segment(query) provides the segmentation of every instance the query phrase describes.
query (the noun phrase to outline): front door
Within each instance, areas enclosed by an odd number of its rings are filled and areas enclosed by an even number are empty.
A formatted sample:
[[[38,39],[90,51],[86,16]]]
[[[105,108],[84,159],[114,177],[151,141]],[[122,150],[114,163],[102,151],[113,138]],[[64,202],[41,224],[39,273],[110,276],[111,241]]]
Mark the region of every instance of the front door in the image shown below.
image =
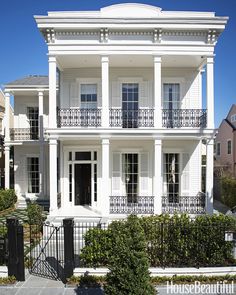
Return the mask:
[[[74,205],[91,205],[91,164],[86,164],[83,163],[79,164],[74,164],[74,190],[75,192]]]

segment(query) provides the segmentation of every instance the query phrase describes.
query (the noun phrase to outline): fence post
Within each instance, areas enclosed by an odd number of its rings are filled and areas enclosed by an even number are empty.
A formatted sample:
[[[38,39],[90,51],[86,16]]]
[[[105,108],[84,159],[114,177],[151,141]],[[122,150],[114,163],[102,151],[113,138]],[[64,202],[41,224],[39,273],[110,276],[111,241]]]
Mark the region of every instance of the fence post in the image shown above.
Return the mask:
[[[8,276],[15,276],[17,280],[18,271],[17,273],[17,267],[19,256],[18,258],[17,239],[17,228],[19,224],[19,223],[18,219],[14,218],[8,218],[7,221],[7,227],[8,247]]]
[[[17,271],[17,275],[16,279],[19,281],[25,281],[25,275],[24,258],[24,236],[23,225],[18,225],[17,228],[17,242],[18,258]]]
[[[72,218],[65,218],[67,219],[63,219],[64,235],[64,272],[65,278],[68,278],[72,276],[73,275],[74,265],[74,222]]]

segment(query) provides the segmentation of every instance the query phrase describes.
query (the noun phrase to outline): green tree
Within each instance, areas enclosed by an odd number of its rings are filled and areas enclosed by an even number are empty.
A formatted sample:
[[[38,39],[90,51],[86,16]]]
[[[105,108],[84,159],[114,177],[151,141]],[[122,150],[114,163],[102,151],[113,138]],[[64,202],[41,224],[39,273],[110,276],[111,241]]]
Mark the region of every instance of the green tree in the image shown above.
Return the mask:
[[[125,221],[117,221],[112,223],[110,227],[112,246],[108,263],[108,267],[110,271],[107,276],[107,283],[105,287],[105,295],[149,295],[156,294],[154,287],[152,286],[149,271],[149,262],[146,250],[146,245],[144,233],[139,220],[136,216],[132,215]]]

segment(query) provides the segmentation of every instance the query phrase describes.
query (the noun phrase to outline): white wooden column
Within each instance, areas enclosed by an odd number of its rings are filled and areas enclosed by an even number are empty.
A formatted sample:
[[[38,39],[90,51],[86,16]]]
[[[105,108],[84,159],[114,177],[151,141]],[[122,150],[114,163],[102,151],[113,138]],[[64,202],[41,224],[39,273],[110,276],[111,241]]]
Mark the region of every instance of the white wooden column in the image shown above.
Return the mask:
[[[10,187],[10,146],[6,145],[5,146],[5,189],[9,189]]]
[[[109,126],[109,57],[107,56],[102,56],[101,59],[101,64],[102,72],[101,70],[102,82],[102,127],[104,128],[108,128]]]
[[[104,216],[108,216],[109,214],[109,203],[110,187],[109,170],[110,165],[109,158],[110,151],[109,146],[110,144],[109,139],[102,139],[102,182],[101,197],[100,195],[101,200],[100,205],[101,203],[101,209]]]
[[[9,142],[10,140],[10,93],[5,93],[5,142]]]
[[[5,189],[9,189],[10,187],[10,147],[8,144],[8,143],[10,140],[10,93],[5,93]]]
[[[39,90],[38,95],[39,114],[39,136],[40,148],[39,167],[39,180],[40,188],[39,193],[40,191],[40,197],[44,197],[45,192],[44,191],[44,122],[43,103],[43,92]]]
[[[50,139],[49,144],[49,175],[50,195],[50,214],[54,212],[57,208],[57,140],[55,139]]]
[[[207,72],[207,83],[206,87],[207,97],[207,128],[212,129],[214,129],[214,58],[212,57],[208,57],[207,60],[207,66],[206,64]]]
[[[162,109],[161,104],[162,106],[161,95],[161,90],[162,86],[161,79],[161,57],[157,56],[155,56],[154,59],[154,124],[155,128],[161,128],[162,126]]]
[[[56,70],[57,66],[56,65],[56,58],[52,56],[50,56],[49,59],[49,121],[49,128],[56,128],[57,126],[57,114],[56,116],[57,110],[57,102],[56,83],[57,83],[56,79],[57,75]]]
[[[154,142],[154,170],[153,185],[154,205],[154,213],[157,214],[161,214],[162,212],[162,190],[163,186],[162,173],[162,169],[163,165],[162,160],[162,140],[160,139],[155,139]]]
[[[207,142],[206,153],[206,209],[207,213],[212,214],[213,212],[213,178],[214,160],[214,141],[215,140],[211,139]]]

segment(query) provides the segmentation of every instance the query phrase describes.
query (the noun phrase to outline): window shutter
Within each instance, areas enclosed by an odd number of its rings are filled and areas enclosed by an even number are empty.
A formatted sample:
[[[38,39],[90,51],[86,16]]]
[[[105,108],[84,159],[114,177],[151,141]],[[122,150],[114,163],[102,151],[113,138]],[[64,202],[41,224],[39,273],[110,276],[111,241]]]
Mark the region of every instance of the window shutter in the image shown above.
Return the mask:
[[[140,156],[140,190],[140,194],[141,196],[145,196],[149,195],[149,159],[148,153],[141,153]]]
[[[111,107],[114,108],[121,108],[121,102],[122,100],[120,90],[120,83],[117,81],[113,81],[112,84],[112,89],[111,93],[112,97],[112,102]]]
[[[100,80],[97,85],[97,105],[100,109],[102,106],[102,85]]]
[[[74,83],[70,83],[70,106],[73,107],[79,107],[80,103],[79,105],[80,98],[79,100],[79,87],[78,83],[72,82]]]
[[[147,108],[149,105],[149,83],[148,81],[144,81],[140,83],[139,84],[139,107],[142,108]]]
[[[113,153],[113,157],[112,172],[112,195],[115,196],[120,196],[122,195],[121,186],[121,158],[120,153]]]
[[[188,195],[189,193],[189,160],[190,158],[188,153],[183,153],[182,156],[182,192],[180,192],[184,195]]]
[[[154,108],[154,92],[153,81],[148,81],[148,107],[150,108]]]

